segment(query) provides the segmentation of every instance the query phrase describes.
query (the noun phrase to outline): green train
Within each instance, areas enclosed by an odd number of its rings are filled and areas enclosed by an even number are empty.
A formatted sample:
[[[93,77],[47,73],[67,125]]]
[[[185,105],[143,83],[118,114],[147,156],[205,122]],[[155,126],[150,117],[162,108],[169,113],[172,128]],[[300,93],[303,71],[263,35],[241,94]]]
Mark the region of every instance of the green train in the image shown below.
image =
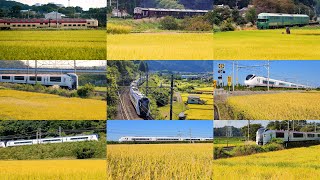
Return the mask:
[[[310,19],[308,15],[300,14],[288,14],[268,13],[260,13],[258,16],[257,24],[257,28],[260,29],[269,29],[285,27],[290,26],[304,26],[309,24],[309,19]]]

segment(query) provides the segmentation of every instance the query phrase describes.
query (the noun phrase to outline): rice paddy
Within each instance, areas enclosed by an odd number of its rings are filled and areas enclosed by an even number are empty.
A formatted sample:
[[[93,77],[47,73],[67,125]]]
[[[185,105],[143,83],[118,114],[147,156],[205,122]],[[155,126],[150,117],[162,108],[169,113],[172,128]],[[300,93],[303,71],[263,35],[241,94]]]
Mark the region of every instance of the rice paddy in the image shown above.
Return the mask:
[[[105,30],[69,30],[49,31],[32,30],[28,31],[0,31],[0,59],[11,60],[106,60],[106,34]]]
[[[106,120],[106,102],[101,100],[86,99],[76,98],[69,98],[63,97],[56,95],[37,93],[20,91],[12,90],[6,90],[0,89],[0,120]]]
[[[203,100],[207,103],[203,104],[189,104],[187,105],[187,109],[185,112],[185,113],[187,116],[187,120],[213,120],[213,95],[211,94],[197,94],[197,96],[199,96],[201,100]],[[187,102],[188,98],[189,94],[190,95],[192,94],[185,93],[181,94],[181,95],[183,102]]]
[[[6,180],[13,179],[20,180],[24,179],[51,180],[56,180],[60,179],[67,180],[83,179],[98,180],[106,180],[106,160],[32,160],[26,161],[22,160],[20,161],[0,161],[0,173],[1,179]]]
[[[307,92],[305,93],[289,93],[267,94],[254,95],[238,96],[234,96],[227,99],[227,105],[231,107],[233,113],[236,118],[256,120],[313,120],[320,119],[320,92]]]

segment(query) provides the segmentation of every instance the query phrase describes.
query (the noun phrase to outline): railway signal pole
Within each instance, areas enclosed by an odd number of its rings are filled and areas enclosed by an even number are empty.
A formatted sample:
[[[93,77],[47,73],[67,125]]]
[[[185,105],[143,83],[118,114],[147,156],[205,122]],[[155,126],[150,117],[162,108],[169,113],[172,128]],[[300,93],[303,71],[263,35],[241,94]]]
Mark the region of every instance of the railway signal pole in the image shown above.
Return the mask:
[[[35,82],[37,85],[37,60],[35,60]]]
[[[235,65],[235,61],[233,61],[233,65],[232,76],[232,91],[235,91],[234,80],[234,73]]]
[[[171,92],[170,96],[171,94],[170,103],[170,120],[174,119],[173,118],[172,116],[173,112],[173,85],[174,87],[173,79],[174,75],[172,73],[171,78],[171,85],[170,90],[171,88]]]

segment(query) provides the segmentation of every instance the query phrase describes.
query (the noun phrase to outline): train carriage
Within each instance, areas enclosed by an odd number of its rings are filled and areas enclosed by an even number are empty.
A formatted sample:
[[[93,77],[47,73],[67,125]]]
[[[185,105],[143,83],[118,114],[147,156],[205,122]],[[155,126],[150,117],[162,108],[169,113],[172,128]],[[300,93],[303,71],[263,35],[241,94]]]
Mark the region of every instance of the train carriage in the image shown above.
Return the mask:
[[[146,117],[150,116],[150,100],[143,94],[139,91],[138,86],[140,84],[143,82],[143,78],[137,80],[132,82],[130,86],[129,96],[132,103],[136,111],[137,115],[138,115],[141,117]]]
[[[121,137],[119,140],[119,142],[173,142],[190,141],[196,142],[209,141],[213,141],[213,138],[199,138],[181,137],[154,137],[132,136],[124,136],[126,137]]]
[[[154,8],[146,8],[136,7],[134,10],[134,19],[150,18],[154,17],[155,18],[159,18],[167,16],[173,16],[173,17],[181,19],[185,17],[189,17],[198,15],[202,15],[202,16],[209,12],[210,11],[204,10],[200,10],[182,9],[172,9]]]
[[[257,24],[257,28],[260,29],[269,29],[286,27],[291,26],[304,26],[309,24],[309,19],[310,19],[308,15],[300,14],[290,14],[270,13],[261,13],[258,15]]]
[[[287,142],[314,141],[320,141],[320,133],[308,132],[287,131],[279,130],[271,130],[263,128],[260,128],[256,133],[256,144],[259,145],[265,145],[269,143],[273,138],[275,138],[283,140],[283,142]]]
[[[17,29],[29,29],[48,28],[69,29],[80,29],[97,28],[98,26],[98,20],[92,19],[73,19],[69,18],[61,19],[43,19],[45,18],[37,19],[17,19],[13,18],[15,19],[0,19],[0,27],[2,30]]]
[[[0,82],[8,83],[27,84],[35,84],[37,83],[46,86],[52,86],[57,85],[63,88],[66,88],[71,90],[78,89],[78,77],[76,74],[72,73],[69,73],[60,75],[48,74],[38,74],[36,77],[35,74],[0,74]]]

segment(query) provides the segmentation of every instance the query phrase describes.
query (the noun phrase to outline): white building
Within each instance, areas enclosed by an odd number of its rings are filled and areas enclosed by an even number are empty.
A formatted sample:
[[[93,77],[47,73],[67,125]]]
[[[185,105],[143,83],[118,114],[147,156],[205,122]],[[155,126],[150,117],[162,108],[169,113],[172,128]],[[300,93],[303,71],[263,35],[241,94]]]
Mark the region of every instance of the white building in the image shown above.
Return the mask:
[[[61,18],[65,17],[65,15],[54,11],[53,12],[46,14],[45,13],[45,18],[48,19],[63,19]]]

